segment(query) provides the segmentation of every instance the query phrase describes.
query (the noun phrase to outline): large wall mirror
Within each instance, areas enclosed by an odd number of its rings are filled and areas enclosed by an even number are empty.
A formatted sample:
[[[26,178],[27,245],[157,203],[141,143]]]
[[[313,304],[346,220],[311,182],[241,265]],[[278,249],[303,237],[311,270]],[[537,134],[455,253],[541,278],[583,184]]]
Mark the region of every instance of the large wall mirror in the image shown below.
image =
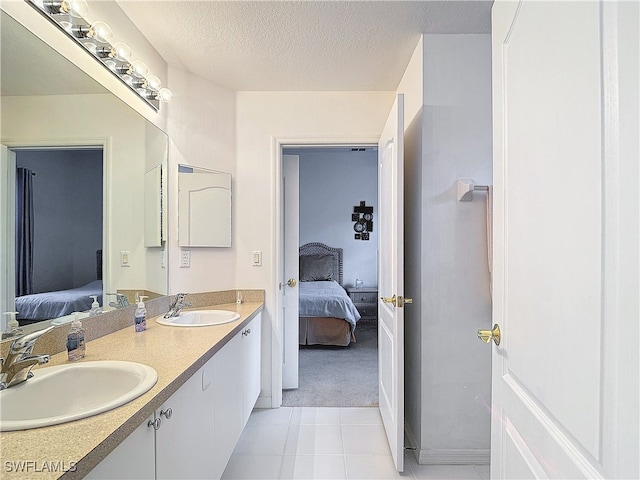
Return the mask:
[[[1,109],[0,140],[3,145],[0,181],[2,215],[0,291],[0,313],[14,309],[16,287],[19,295],[78,289],[81,297],[99,293],[105,306],[116,299],[105,294],[121,291],[129,295],[137,291],[160,295],[167,294],[167,273],[164,241],[155,241],[152,248],[145,246],[145,173],[155,168],[167,169],[168,138],[164,133],[35,36],[5,12],[0,10]],[[33,312],[18,316],[40,327],[48,324],[47,319],[59,317],[59,310],[52,306],[49,313]],[[24,245],[32,245],[31,258],[23,258]],[[23,279],[23,272],[32,269],[32,280]],[[3,317],[2,330],[7,325]],[[18,184],[16,177],[25,179]]]

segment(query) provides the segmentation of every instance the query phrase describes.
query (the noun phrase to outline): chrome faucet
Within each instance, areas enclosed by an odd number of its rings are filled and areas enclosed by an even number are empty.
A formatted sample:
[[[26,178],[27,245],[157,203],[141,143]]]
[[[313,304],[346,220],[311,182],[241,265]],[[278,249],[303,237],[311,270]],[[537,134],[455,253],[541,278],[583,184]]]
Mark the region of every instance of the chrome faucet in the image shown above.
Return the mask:
[[[178,316],[183,308],[191,306],[191,303],[185,303],[185,299],[188,294],[186,293],[178,293],[170,305],[169,310],[164,316],[164,318],[169,318]]]
[[[122,308],[126,307],[130,305],[127,298],[124,294],[116,293],[107,293],[107,295],[116,296],[116,301],[114,302],[109,302],[109,306],[116,308]]]
[[[49,363],[50,355],[31,355],[35,344],[38,338],[56,327],[51,325],[49,328],[21,336],[15,339],[11,345],[6,359],[0,359],[1,364],[0,373],[0,390],[22,383],[33,376],[31,370],[34,366]]]

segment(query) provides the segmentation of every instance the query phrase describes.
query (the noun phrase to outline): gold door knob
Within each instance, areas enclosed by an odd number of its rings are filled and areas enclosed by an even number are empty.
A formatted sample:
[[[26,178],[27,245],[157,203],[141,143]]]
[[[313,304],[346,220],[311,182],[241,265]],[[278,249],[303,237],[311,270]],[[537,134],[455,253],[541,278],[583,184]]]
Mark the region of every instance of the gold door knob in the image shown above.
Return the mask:
[[[489,343],[492,339],[496,345],[500,345],[501,333],[498,324],[494,324],[493,330],[478,330],[477,337],[485,343]]]
[[[290,278],[287,282],[287,285],[292,288],[295,287],[297,283],[295,279],[294,278]]]
[[[393,297],[381,297],[382,301],[385,303],[390,303],[396,306],[397,298],[395,294],[394,293]]]

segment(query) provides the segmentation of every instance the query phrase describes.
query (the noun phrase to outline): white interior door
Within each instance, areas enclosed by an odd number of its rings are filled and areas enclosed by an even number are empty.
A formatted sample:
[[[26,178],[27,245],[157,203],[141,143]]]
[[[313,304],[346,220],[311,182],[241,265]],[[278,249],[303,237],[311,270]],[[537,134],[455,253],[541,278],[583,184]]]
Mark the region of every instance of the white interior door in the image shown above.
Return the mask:
[[[503,333],[499,346],[493,345],[493,407],[491,445],[491,478],[639,478],[638,459],[638,130],[638,2],[524,2],[498,1],[493,6],[494,197],[494,319]]]
[[[379,268],[378,288],[382,297],[379,302],[378,337],[379,361],[379,407],[394,461],[398,471],[403,471],[404,431],[404,319],[403,306],[404,302],[403,225],[403,164],[404,154],[403,95],[398,95],[393,105],[378,145],[380,225],[379,238]]]
[[[283,352],[282,356],[283,370],[282,389],[298,389],[299,345],[298,295],[299,288],[297,283],[299,271],[298,255],[299,251],[299,155],[283,155],[283,177],[282,181],[283,203],[283,235],[284,239],[283,266],[282,279],[280,285],[280,291],[282,295],[283,317]]]

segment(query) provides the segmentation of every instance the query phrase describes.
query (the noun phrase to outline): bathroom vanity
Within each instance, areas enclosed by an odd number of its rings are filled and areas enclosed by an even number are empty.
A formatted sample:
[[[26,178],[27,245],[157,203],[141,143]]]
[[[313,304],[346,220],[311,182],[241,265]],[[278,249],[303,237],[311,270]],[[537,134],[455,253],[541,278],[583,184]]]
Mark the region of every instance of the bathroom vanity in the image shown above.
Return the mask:
[[[0,433],[3,478],[73,479],[78,478],[217,478],[221,476],[260,393],[260,344],[263,291],[261,297],[241,304],[209,302],[203,297],[193,296],[194,308],[214,308],[234,311],[241,315],[238,320],[216,326],[183,328],[161,325],[151,315],[147,322],[147,331],[136,333],[132,325],[87,342],[87,357],[79,361],[122,360],[149,365],[157,371],[158,382],[147,392],[121,407],[84,419],[53,426]],[[66,351],[52,355],[49,366],[67,364]],[[228,296],[235,299],[235,292],[229,292]]]

